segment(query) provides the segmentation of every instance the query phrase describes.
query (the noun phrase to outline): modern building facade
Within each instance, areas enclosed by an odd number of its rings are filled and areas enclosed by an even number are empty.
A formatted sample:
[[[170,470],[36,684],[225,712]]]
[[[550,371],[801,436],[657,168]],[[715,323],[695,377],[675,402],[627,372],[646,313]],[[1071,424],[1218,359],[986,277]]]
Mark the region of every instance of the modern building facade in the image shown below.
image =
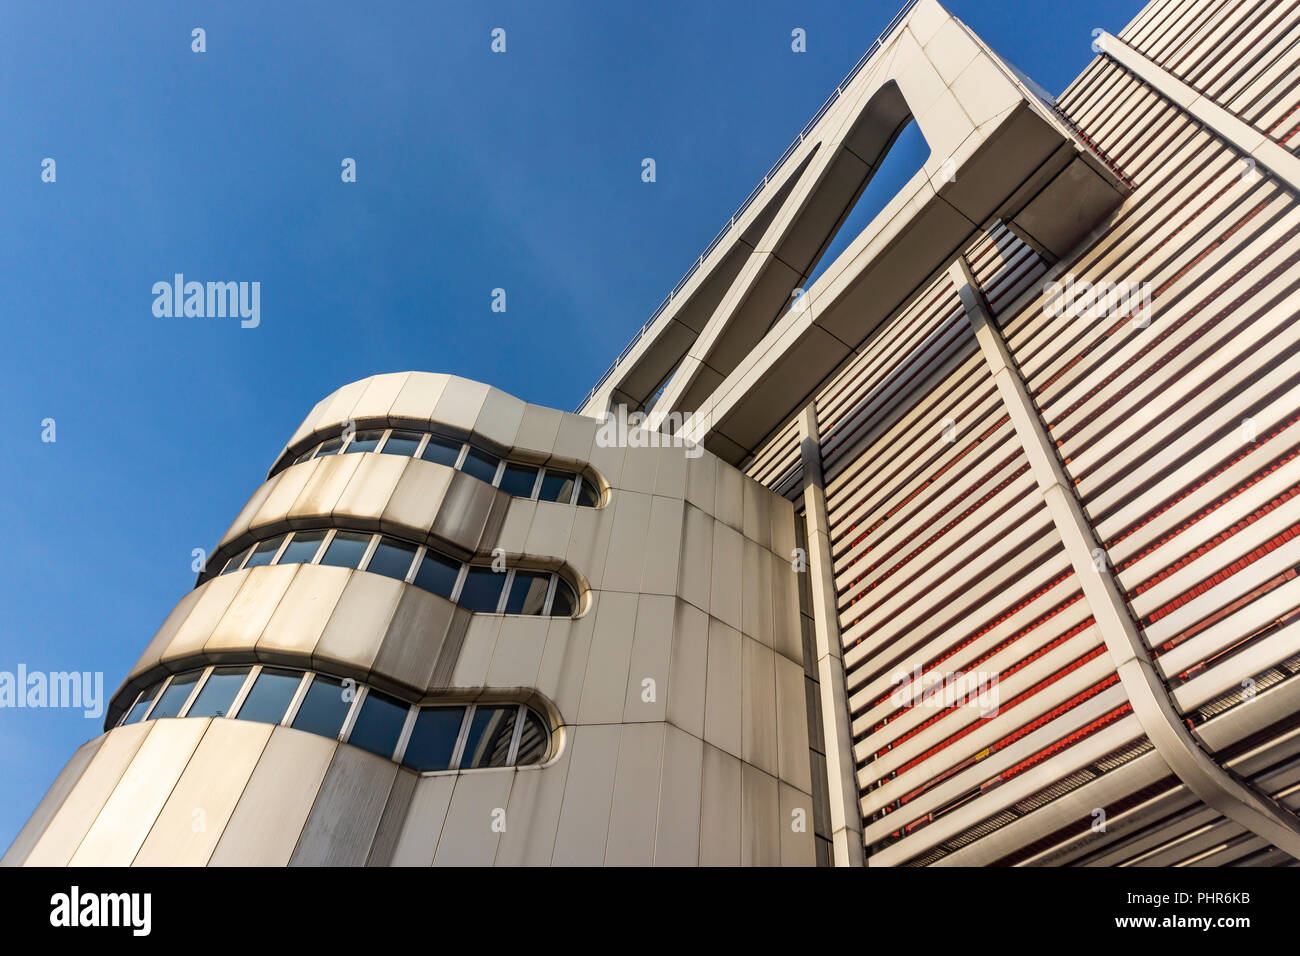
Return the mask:
[[[901,11],[573,414],[544,408],[455,376],[417,372],[376,376],[339,388],[308,415],[114,696],[103,734],[75,753],[4,857],[4,864],[685,865],[1294,865],[1300,853],[1300,308],[1300,8],[1264,0],[1154,0],[1117,36],[1096,36],[1097,57],[1058,99],[1049,97],[932,0]],[[832,263],[824,254],[899,134],[913,121],[931,150],[924,166]]]

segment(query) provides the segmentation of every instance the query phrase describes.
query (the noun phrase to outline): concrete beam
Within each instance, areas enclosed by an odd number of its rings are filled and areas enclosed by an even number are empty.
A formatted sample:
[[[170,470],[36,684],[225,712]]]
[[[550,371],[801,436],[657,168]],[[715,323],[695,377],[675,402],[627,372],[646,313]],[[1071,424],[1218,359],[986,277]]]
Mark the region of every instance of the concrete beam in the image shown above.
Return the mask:
[[[649,427],[656,430],[669,413],[696,414],[687,436],[735,465],[802,405],[814,388],[888,319],[928,285],[980,230],[999,220],[1050,257],[1059,256],[1119,203],[1128,188],[1077,137],[1043,97],[934,0],[921,0],[892,28],[800,139],[761,197],[723,234],[584,406],[584,414],[599,414],[619,392],[641,408],[665,379],[669,382],[653,408]],[[931,152],[922,167],[789,310],[791,292],[804,284],[908,119],[914,119]]]

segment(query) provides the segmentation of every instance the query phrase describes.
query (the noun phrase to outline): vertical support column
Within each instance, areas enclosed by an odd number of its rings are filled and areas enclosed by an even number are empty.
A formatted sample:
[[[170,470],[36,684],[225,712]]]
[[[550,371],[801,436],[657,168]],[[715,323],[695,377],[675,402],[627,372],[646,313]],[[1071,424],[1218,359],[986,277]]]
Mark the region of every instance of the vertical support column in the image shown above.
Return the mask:
[[[827,772],[827,785],[834,862],[836,866],[864,866],[865,862],[861,809],[859,801],[837,606],[815,403],[809,402],[799,418],[807,531],[808,568],[814,623],[816,661],[819,681]]]
[[[966,261],[961,257],[949,268],[976,339],[1026,455],[1046,505],[1138,721],[1157,751],[1186,787],[1210,807],[1300,859],[1300,822],[1293,813],[1232,775],[1203,751],[1173,706],[1113,572],[1020,373]]]

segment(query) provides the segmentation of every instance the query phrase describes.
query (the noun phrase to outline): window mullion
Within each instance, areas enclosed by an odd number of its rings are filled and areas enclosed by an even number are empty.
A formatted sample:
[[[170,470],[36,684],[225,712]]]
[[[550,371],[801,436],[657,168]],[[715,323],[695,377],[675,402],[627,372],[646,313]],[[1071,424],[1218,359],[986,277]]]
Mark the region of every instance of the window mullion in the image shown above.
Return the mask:
[[[427,553],[429,549],[424,544],[417,547],[413,560],[404,579],[404,583],[413,583]]]
[[[465,709],[461,728],[454,746],[448,770],[459,770],[473,717],[477,705],[469,704]]]
[[[508,604],[510,592],[513,585],[513,581],[515,574],[515,569],[511,568],[505,571],[505,579],[495,612],[499,614],[503,614]]]
[[[521,704],[517,709],[516,717],[510,745],[507,758],[507,766],[514,766],[517,761],[518,750],[521,738],[525,717],[525,707]]]
[[[277,564],[281,556],[288,546],[295,533],[291,532],[284,536],[274,555],[268,563],[268,565],[273,565]]]
[[[261,671],[262,665],[258,664],[251,667],[249,671],[245,676],[245,680],[231,702],[227,710],[227,715],[233,717],[237,715],[242,706],[245,699],[250,692],[254,683]]]
[[[178,718],[185,717],[193,703],[197,700],[197,696],[200,692],[213,672],[214,668],[209,666],[204,668],[199,678],[195,683],[186,699],[178,710],[176,715]]]
[[[448,599],[454,603],[458,603],[460,594],[462,590],[468,574],[469,564],[466,562],[461,563],[457,578],[453,586],[451,594]]]
[[[341,742],[346,742],[350,736],[365,699],[368,695],[369,689],[368,685],[357,684],[357,689],[353,700],[349,702],[350,706],[338,733],[337,739]]]
[[[295,718],[314,676],[315,672],[308,670],[303,673],[299,685],[291,699],[285,713],[280,722],[280,726],[290,726]]]
[[[399,764],[402,762],[421,708],[416,705],[411,705],[400,732],[392,759]]]
[[[337,529],[328,529],[325,536],[322,540],[321,545],[310,564],[318,564],[332,543],[337,532]]]
[[[380,535],[376,533],[372,535],[371,539],[367,546],[365,551],[359,560],[357,570],[364,570],[368,567],[369,562],[378,546]]]
[[[173,674],[166,677],[145,712],[141,718],[141,722],[147,720],[155,708],[176,675]]]
[[[558,576],[555,572],[551,572],[549,578],[547,592],[541,613],[544,616],[550,616],[557,588],[557,582]]]

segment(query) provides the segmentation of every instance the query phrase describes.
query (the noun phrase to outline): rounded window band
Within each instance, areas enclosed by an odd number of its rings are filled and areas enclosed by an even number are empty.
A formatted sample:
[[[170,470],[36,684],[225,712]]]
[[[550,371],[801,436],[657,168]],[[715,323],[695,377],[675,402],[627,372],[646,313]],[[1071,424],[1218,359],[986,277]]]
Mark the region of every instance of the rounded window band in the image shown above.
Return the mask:
[[[501,489],[514,497],[592,507],[599,505],[601,492],[593,480],[571,469],[535,465],[503,459],[468,442],[418,430],[379,427],[358,430],[316,442],[296,457],[273,471],[273,475],[294,464],[331,455],[366,452],[419,458],[459,470]]]
[[[578,596],[573,586],[556,572],[525,569],[494,570],[491,566],[465,563],[429,548],[388,535],[342,529],[309,529],[290,532],[257,541],[227,560],[219,574],[260,566],[299,563],[352,568],[382,574],[437,594],[473,612],[570,617],[578,611]]]
[[[324,736],[353,745],[421,773],[490,769],[543,763],[550,751],[551,737],[549,722],[528,706],[511,701],[414,705],[362,683],[310,671],[263,665],[216,665],[172,675],[141,691],[116,726],[170,717],[220,717],[274,724]]]

